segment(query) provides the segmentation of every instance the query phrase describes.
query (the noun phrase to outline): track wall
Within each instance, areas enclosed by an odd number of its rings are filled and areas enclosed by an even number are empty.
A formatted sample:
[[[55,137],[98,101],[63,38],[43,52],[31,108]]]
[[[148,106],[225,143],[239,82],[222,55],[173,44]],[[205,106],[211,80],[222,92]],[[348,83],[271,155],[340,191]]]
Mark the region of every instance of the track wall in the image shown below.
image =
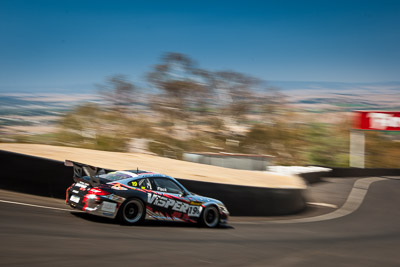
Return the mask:
[[[231,214],[235,216],[261,216],[290,214],[298,212],[305,208],[305,200],[303,196],[304,190],[296,189],[279,189],[243,186],[224,184],[195,181],[177,178],[187,189],[198,194],[218,199],[222,201],[228,208]],[[63,162],[11,152],[0,150],[1,173],[0,184],[0,188],[15,191],[43,196],[47,196],[57,198],[65,198],[65,191],[73,182],[73,168],[64,166]]]

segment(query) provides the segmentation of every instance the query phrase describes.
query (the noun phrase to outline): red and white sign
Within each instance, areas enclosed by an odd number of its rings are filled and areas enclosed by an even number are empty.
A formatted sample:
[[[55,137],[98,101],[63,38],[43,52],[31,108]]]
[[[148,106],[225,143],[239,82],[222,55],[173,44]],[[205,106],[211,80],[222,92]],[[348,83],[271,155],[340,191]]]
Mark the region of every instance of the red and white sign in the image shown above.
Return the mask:
[[[400,112],[398,111],[354,111],[355,116],[354,121],[354,128],[364,130],[375,130],[396,131],[400,131]]]

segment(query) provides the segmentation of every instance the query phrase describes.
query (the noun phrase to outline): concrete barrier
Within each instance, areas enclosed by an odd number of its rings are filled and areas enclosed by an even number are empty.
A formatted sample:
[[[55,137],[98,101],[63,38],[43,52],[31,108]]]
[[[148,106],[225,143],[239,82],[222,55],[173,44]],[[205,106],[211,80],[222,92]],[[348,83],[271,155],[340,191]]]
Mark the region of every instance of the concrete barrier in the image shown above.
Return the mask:
[[[303,179],[309,183],[313,183],[318,182],[324,177],[335,178],[343,178],[350,177],[348,178],[359,177],[363,177],[386,176],[400,176],[400,168],[344,168],[332,167],[320,166],[318,167],[328,168],[331,170],[327,172],[317,172],[303,173],[299,174]]]
[[[327,175],[327,177],[363,177],[382,176],[400,176],[400,169],[398,168],[331,168],[332,170]]]
[[[210,153],[205,152],[203,153],[183,153],[183,160],[198,163],[217,166],[228,168],[237,169],[250,170],[265,171],[269,160],[272,156],[262,155],[245,154],[229,153]]]
[[[400,176],[400,168],[341,168],[321,166],[322,167],[332,169],[327,172],[318,172],[302,173],[298,175],[303,178],[308,184],[316,183],[321,181],[321,178],[327,177],[332,178],[343,178],[350,177],[348,178],[357,177],[363,177],[386,176]]]
[[[280,215],[290,214],[298,212],[305,208],[305,201],[303,194],[304,190],[300,189],[281,189],[241,186],[195,181],[178,178],[177,180],[183,184],[190,191],[198,194],[218,199],[224,202],[233,216],[257,216]],[[73,182],[72,176],[73,172],[72,168],[64,166],[63,162],[11,152],[0,150],[1,173],[0,188],[15,191],[32,194],[57,198],[65,198],[65,191]]]
[[[304,189],[289,189],[269,188],[242,186],[204,182],[181,179],[176,179],[188,189],[197,194],[219,199],[226,205],[233,216],[259,216],[284,215],[296,213],[302,210],[306,207],[304,196]]]
[[[330,173],[332,172],[311,172],[307,173],[303,173],[297,174],[301,177],[309,184],[316,183],[321,181],[321,178],[326,177],[330,177]]]
[[[58,198],[65,198],[65,194],[66,190],[73,182],[72,178],[73,172],[72,168],[65,167],[63,162],[32,156],[0,150],[1,174],[0,183],[0,187],[4,189],[43,196],[48,196]]]

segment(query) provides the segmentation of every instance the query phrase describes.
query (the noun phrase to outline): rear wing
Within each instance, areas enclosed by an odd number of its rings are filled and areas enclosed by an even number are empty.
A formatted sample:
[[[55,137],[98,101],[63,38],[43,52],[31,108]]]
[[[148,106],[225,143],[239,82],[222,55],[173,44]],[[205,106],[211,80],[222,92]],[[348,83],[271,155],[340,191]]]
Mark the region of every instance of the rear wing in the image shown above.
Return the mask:
[[[100,181],[98,177],[98,175],[105,174],[111,171],[103,168],[96,167],[81,163],[68,160],[65,160],[65,166],[72,167],[74,171],[73,178],[75,182],[81,181],[88,182],[92,185],[91,186],[95,187],[100,185]],[[88,181],[83,179],[84,176],[89,176],[90,180]]]

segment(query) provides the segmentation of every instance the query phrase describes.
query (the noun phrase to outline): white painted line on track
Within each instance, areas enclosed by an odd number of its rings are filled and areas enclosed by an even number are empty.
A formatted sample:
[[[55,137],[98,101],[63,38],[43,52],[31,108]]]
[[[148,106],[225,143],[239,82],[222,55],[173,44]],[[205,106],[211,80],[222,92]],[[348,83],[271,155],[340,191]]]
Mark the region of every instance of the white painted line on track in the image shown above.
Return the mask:
[[[350,214],[357,210],[361,205],[366,195],[370,185],[375,182],[387,180],[392,179],[398,179],[400,178],[386,177],[371,177],[367,178],[358,179],[355,183],[352,190],[349,195],[346,201],[342,207],[330,213],[318,216],[313,217],[293,219],[283,220],[270,221],[248,222],[233,222],[236,224],[268,224],[272,223],[281,224],[302,223],[323,221],[330,220],[342,217]]]
[[[10,201],[4,200],[0,200],[1,203],[6,203],[19,205],[26,206],[34,207],[38,208],[49,209],[63,211],[67,211],[69,212],[74,211],[81,212],[78,210],[67,209],[51,207],[38,205],[26,203]]]
[[[338,206],[333,204],[325,203],[311,202],[307,202],[308,205],[319,206],[332,208],[336,208],[334,209],[338,208]]]
[[[313,222],[329,220],[339,218],[350,214],[357,210],[361,205],[366,195],[370,185],[375,182],[380,181],[387,180],[386,178],[378,177],[372,177],[368,178],[365,178],[357,180],[354,185],[352,190],[343,206],[339,209],[327,214],[314,217],[304,218],[295,219],[286,221],[273,221],[276,223],[294,223]]]

